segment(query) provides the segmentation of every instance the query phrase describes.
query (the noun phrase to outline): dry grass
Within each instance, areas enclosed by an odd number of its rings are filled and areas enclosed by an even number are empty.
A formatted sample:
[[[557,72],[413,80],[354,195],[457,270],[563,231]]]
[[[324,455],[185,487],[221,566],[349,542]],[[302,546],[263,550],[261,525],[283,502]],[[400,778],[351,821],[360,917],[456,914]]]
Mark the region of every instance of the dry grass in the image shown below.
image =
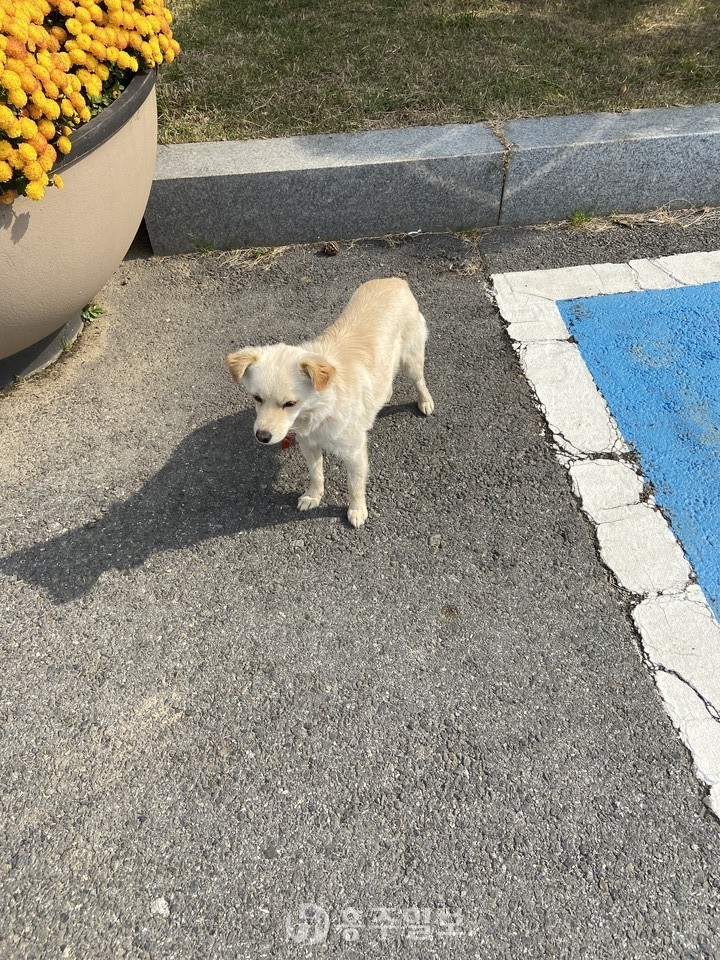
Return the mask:
[[[572,220],[562,221],[561,224],[568,224],[586,232],[601,233],[618,226],[628,229],[633,229],[648,224],[665,224],[685,230],[700,224],[711,225],[720,225],[720,209],[707,207],[696,209],[674,210],[668,207],[664,207],[648,213],[632,214],[614,214],[607,217],[589,217],[577,224],[573,224]],[[555,228],[558,224],[541,225],[536,229],[548,229]]]
[[[433,0],[344,0],[340,3],[298,0],[173,0],[176,33],[185,50],[177,62],[160,72],[161,138],[166,142],[257,137],[479,120],[502,120],[524,116],[710,102],[718,99],[720,80],[717,39],[720,34],[720,5],[714,0]]]
[[[220,254],[223,265],[241,272],[250,272],[257,269],[266,271],[270,269],[275,261],[283,256],[288,247],[283,245],[278,247],[260,247],[223,252]]]

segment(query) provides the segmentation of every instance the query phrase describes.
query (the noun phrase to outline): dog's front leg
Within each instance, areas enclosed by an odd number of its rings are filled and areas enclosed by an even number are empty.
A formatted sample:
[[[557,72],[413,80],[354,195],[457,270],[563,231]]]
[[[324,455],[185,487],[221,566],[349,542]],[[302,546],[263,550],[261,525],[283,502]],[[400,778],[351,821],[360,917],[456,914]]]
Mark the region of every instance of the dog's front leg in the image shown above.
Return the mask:
[[[310,477],[310,485],[298,502],[298,509],[305,511],[317,507],[321,502],[324,492],[323,456],[321,446],[311,441],[307,438],[298,437],[298,444],[308,466]]]
[[[360,527],[367,519],[368,513],[366,502],[366,485],[368,470],[367,437],[363,436],[361,445],[351,454],[343,457],[347,469],[349,497],[348,518],[351,525],[356,528]]]

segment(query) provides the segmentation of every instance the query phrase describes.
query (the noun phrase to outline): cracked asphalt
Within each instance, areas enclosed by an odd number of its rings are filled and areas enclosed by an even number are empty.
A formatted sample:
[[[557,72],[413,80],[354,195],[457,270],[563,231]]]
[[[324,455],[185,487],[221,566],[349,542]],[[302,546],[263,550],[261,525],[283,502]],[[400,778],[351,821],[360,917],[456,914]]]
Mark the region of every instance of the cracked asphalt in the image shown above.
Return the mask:
[[[714,958],[720,956],[720,832],[641,657],[625,596],[599,561],[591,523],[580,513],[485,284],[490,273],[718,248],[719,227],[647,224],[595,233],[557,229],[491,231],[474,242],[447,236],[343,244],[337,257],[299,246],[251,269],[234,253],[125,261],[99,300],[108,308],[56,367],[0,396],[0,651],[0,955],[4,958],[409,958]],[[369,523],[356,532],[344,520],[344,478],[338,465],[328,464],[325,506],[305,515],[294,508],[306,470],[297,451],[265,451],[252,440],[250,407],[222,368],[225,353],[249,343],[309,337],[331,320],[361,281],[390,274],[406,276],[430,325],[427,376],[437,412],[427,420],[413,410],[411,385],[401,382],[370,436]],[[322,908],[303,927],[298,911],[306,902]],[[425,926],[412,923],[413,909],[429,910]],[[444,910],[461,922],[450,937]]]

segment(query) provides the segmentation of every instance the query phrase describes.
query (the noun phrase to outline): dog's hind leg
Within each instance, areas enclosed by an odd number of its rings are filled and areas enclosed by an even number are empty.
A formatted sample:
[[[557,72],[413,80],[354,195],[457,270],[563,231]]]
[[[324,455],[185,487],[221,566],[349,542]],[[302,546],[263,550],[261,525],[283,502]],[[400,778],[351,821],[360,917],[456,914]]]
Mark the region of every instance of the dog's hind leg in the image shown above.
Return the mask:
[[[310,441],[306,438],[298,437],[298,444],[308,466],[310,474],[310,485],[298,502],[298,509],[305,511],[319,506],[324,493],[324,480],[322,448],[317,444]]]
[[[434,409],[434,401],[427,387],[424,375],[424,367],[426,332],[425,318],[419,313],[420,326],[416,333],[405,342],[401,359],[402,370],[414,381],[417,392],[417,404],[420,411],[425,415],[430,415]]]

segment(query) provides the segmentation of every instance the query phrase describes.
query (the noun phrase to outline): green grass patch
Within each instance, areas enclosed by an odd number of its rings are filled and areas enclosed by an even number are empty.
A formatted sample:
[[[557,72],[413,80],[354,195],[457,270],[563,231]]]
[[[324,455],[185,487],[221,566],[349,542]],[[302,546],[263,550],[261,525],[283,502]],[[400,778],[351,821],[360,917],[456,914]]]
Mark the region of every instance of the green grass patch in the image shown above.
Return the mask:
[[[573,228],[580,229],[592,221],[593,215],[591,211],[579,209],[572,212],[569,219],[570,224]]]
[[[82,318],[85,324],[91,323],[107,312],[104,307],[98,304],[88,304],[82,311]]]
[[[184,51],[177,61],[159,72],[160,136],[163,142],[235,139],[483,120],[503,120],[527,116],[704,103],[719,100],[720,74],[717,41],[720,31],[720,5],[714,0],[438,0],[344,0],[336,3],[305,0],[173,0],[174,29]]]

